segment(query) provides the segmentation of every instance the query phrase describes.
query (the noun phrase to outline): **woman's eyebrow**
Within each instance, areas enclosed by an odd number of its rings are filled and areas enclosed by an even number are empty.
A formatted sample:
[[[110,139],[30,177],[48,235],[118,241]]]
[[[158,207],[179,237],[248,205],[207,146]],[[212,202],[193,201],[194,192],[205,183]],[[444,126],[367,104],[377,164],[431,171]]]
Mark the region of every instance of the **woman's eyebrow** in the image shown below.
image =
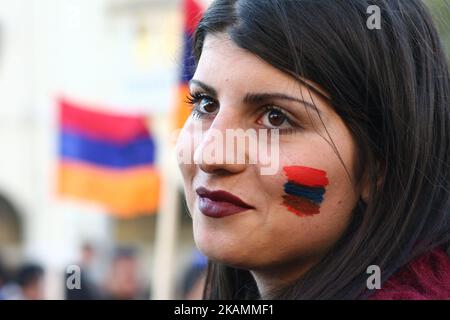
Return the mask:
[[[319,109],[313,104],[304,100],[300,99],[281,93],[250,93],[245,96],[244,101],[244,102],[249,104],[262,103],[269,100],[279,99],[280,100],[286,100],[290,101],[297,102],[306,106],[317,112],[321,113]]]
[[[189,85],[196,85],[200,87],[208,94],[213,98],[217,98],[217,91],[212,87],[198,80],[194,79],[193,79],[189,81]]]
[[[321,113],[320,109],[313,104],[304,100],[300,99],[281,93],[248,93],[244,98],[243,102],[247,104],[253,104],[266,102],[266,101],[275,99],[293,101],[302,104],[308,107],[317,112]],[[213,98],[217,98],[217,91],[211,86],[206,84],[201,81],[195,79],[191,79],[189,83],[191,85],[196,85],[203,89],[203,90]]]

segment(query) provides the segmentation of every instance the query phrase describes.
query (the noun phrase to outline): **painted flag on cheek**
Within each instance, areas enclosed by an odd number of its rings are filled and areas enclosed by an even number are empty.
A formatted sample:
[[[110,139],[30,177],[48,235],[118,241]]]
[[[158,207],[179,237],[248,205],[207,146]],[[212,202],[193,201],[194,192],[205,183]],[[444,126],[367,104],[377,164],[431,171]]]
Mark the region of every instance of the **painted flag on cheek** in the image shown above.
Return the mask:
[[[60,99],[59,104],[59,150],[58,173],[58,192],[61,196],[73,198],[103,205],[111,213],[123,217],[128,217],[143,214],[151,214],[156,212],[158,204],[160,182],[159,173],[155,166],[156,148],[154,140],[148,128],[147,119],[144,115],[134,116],[96,111],[91,107],[75,103],[66,99]]]
[[[284,185],[283,205],[287,207],[288,210],[301,217],[315,215],[320,213],[320,204],[324,201],[325,188],[329,183],[326,172],[322,170],[301,166],[288,166],[283,168],[283,169],[288,180]]]

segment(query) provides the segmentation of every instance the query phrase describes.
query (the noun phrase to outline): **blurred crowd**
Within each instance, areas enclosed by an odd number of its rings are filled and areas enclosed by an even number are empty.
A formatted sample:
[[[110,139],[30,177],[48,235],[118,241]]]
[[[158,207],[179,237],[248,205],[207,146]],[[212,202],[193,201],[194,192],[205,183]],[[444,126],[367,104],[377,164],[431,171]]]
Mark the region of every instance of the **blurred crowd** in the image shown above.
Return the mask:
[[[7,271],[4,266],[0,265],[0,300],[36,300],[43,299],[43,284],[44,270],[40,265],[31,263],[26,263],[13,272],[13,274]]]
[[[67,272],[63,284],[65,290],[65,299],[70,300],[143,300],[150,299],[151,295],[149,281],[144,281],[143,273],[139,266],[137,250],[132,247],[118,247],[111,256],[110,262],[105,272],[98,268],[98,262],[96,250],[91,244],[85,244],[81,250],[80,260],[72,265],[77,267],[74,272]],[[46,272],[42,266],[36,263],[28,262],[13,270],[7,269],[0,259],[0,300],[41,300],[46,298],[44,293]],[[191,261],[179,283],[180,293],[179,298],[188,299],[201,299],[203,287],[204,273],[207,259],[198,252],[194,250]],[[77,275],[76,269],[80,271]],[[75,286],[70,286],[71,282]]]

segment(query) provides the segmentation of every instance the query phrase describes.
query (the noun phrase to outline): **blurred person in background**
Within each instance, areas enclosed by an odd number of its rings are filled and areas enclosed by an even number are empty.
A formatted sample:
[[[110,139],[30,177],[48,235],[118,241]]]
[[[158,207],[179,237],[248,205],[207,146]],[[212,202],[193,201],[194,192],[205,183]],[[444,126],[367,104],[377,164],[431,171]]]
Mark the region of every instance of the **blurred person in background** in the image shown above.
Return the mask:
[[[184,276],[182,284],[182,292],[183,296],[182,299],[191,300],[198,300],[202,299],[203,292],[205,283],[206,270],[207,266],[207,258],[197,250],[194,250],[192,256],[191,263]]]
[[[7,283],[2,290],[2,294],[4,299],[9,300],[44,300],[44,269],[40,265],[32,263],[26,263],[18,269],[17,274],[16,272],[15,282]]]
[[[17,278],[17,282],[21,290],[21,295],[22,299],[27,300],[40,300],[44,299],[44,288],[43,284],[44,276],[44,269],[40,265],[36,264],[25,264],[21,269],[20,267]]]
[[[82,246],[81,251],[81,258],[80,262],[76,264],[80,267],[81,272],[80,276],[80,280],[81,288],[70,289],[66,286],[65,296],[67,300],[98,300],[103,298],[103,294],[97,283],[93,274],[94,262],[96,255],[95,247],[91,244],[87,243]],[[67,274],[66,281],[70,275],[71,274]]]
[[[125,300],[148,299],[149,295],[148,291],[141,286],[141,282],[139,277],[137,256],[135,248],[125,247],[117,249],[113,259],[110,272],[106,280],[105,286],[107,293],[105,298],[112,300]]]

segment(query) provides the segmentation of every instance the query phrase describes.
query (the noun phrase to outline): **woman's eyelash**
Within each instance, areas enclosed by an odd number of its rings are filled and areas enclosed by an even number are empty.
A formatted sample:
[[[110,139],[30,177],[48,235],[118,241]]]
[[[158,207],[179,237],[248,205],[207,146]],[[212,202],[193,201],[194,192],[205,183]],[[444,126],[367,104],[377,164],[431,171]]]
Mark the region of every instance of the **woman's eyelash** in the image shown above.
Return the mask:
[[[299,132],[299,131],[303,129],[303,127],[297,124],[293,121],[291,119],[289,115],[281,108],[274,105],[267,105],[262,107],[263,112],[260,114],[264,115],[269,112],[273,111],[277,111],[281,113],[286,117],[286,121],[293,127],[291,128],[286,128],[278,129],[280,134],[286,135],[295,134]]]
[[[210,102],[214,102],[213,99],[206,94],[196,92],[198,93],[189,93],[186,97],[186,103],[192,106],[192,111],[191,111],[194,118],[195,119],[200,119],[206,117],[208,114],[199,110],[199,104],[202,100],[203,99],[208,99],[212,101]]]
[[[286,117],[286,121],[293,127],[291,128],[286,128],[278,129],[279,134],[288,135],[295,134],[304,128],[302,127],[292,121],[289,115],[281,108],[274,105],[266,105],[261,108],[262,112],[261,113],[262,116],[269,112],[273,111],[277,111],[281,113]],[[204,93],[198,93],[189,93],[186,97],[186,103],[192,105],[192,114],[195,119],[200,119],[208,115],[208,114],[198,110],[198,105],[202,99],[208,99],[214,102],[214,101],[211,97]]]
[[[195,105],[201,101],[201,99],[209,99],[213,100],[207,94],[201,93],[189,93],[186,97],[186,103],[193,105]]]
[[[186,100],[185,102],[191,105],[193,105],[197,103],[200,98],[200,95],[196,93],[190,93],[186,96]]]

